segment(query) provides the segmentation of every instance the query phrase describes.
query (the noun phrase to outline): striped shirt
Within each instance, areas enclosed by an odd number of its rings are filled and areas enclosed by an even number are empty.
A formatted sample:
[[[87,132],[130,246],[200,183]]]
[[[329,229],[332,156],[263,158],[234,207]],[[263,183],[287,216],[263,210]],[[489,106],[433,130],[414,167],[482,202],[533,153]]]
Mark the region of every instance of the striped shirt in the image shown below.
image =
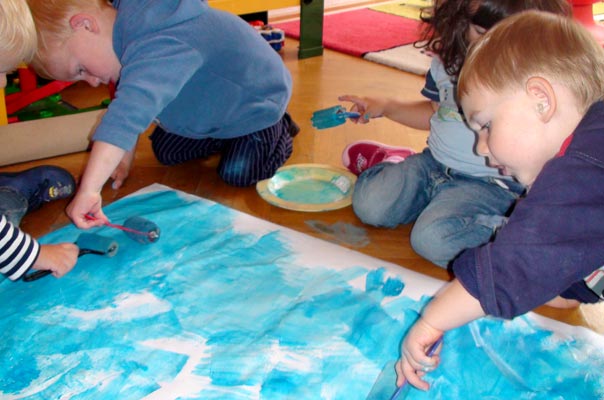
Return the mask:
[[[0,221],[0,272],[6,276],[11,280],[15,281],[21,278],[34,264],[38,257],[40,250],[40,244],[30,236],[22,231],[17,227],[13,225],[2,215]]]

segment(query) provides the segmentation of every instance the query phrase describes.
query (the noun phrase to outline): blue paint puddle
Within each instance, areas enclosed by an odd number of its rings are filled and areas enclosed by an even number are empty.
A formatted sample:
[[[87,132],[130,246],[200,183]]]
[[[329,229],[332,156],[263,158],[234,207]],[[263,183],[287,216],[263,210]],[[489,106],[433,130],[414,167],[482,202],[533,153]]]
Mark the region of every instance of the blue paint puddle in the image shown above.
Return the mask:
[[[141,215],[155,222],[162,230],[162,239],[153,245],[140,245],[119,232],[105,227],[95,231],[118,241],[121,249],[114,258],[83,256],[72,273],[59,280],[48,277],[32,283],[0,282],[0,327],[4,334],[0,347],[0,398],[140,399],[144,397],[214,399],[365,399],[385,364],[398,358],[400,341],[429,299],[414,300],[405,296],[405,285],[410,285],[380,266],[351,265],[337,270],[329,265],[304,265],[291,238],[276,228],[256,235],[236,227],[241,214],[216,204],[166,191],[124,199],[106,208],[112,222],[119,223],[131,215]],[[446,334],[441,367],[427,376],[433,387],[428,393],[411,390],[405,399],[604,399],[604,351],[587,341],[562,337],[537,327],[528,318],[518,318],[510,323],[486,318]],[[43,242],[73,241],[81,231],[69,226],[44,237]]]

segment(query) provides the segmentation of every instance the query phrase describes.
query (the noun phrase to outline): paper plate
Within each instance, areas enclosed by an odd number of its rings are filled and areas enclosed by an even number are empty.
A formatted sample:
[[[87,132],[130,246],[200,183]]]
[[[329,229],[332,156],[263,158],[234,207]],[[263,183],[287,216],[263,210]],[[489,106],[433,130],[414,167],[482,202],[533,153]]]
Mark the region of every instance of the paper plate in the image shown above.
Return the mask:
[[[259,195],[269,203],[282,208],[293,210],[311,212],[327,211],[342,208],[351,204],[353,187],[357,177],[347,170],[324,164],[297,164],[283,167],[277,170],[273,177],[257,183],[256,187]]]

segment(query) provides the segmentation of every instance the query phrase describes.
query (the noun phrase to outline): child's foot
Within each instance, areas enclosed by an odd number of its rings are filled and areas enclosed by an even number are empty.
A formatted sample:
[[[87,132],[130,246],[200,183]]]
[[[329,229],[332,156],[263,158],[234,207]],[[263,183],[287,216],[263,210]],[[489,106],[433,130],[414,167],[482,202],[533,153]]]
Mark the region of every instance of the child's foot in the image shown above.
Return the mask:
[[[300,128],[295,121],[294,122],[290,115],[286,112],[284,115],[284,119],[288,125],[289,135],[293,138],[300,132]]]
[[[75,181],[72,175],[65,169],[53,166],[41,166],[15,173],[0,173],[0,187],[9,187],[21,194],[28,200],[28,212],[40,208],[44,203],[65,198],[73,194],[75,190]]]
[[[300,131],[300,127],[292,120],[291,121],[289,132],[292,138],[296,136]]]
[[[356,175],[360,175],[365,170],[381,162],[391,162],[395,163],[403,161],[407,157],[415,153],[412,149],[404,147],[395,147],[372,141],[358,141],[350,144],[345,148],[342,154],[342,161],[345,167]]]

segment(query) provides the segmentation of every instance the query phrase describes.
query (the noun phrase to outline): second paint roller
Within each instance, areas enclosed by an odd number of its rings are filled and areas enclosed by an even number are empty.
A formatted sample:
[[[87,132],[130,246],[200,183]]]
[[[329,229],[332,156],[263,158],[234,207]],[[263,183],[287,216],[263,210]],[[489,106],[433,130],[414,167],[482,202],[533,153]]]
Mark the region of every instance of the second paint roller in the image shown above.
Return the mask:
[[[75,242],[79,249],[78,257],[88,254],[105,255],[103,256],[112,257],[117,253],[118,245],[113,239],[96,234],[86,233],[80,234]],[[23,276],[23,281],[30,282],[39,279],[52,273],[50,270],[39,270]]]
[[[143,244],[147,244],[155,242],[160,239],[160,229],[155,223],[145,218],[138,216],[127,218],[123,225],[114,224],[109,222],[105,222],[106,226],[118,229],[124,231],[126,235],[136,242]],[[96,220],[95,216],[89,215],[85,217],[90,220]]]

